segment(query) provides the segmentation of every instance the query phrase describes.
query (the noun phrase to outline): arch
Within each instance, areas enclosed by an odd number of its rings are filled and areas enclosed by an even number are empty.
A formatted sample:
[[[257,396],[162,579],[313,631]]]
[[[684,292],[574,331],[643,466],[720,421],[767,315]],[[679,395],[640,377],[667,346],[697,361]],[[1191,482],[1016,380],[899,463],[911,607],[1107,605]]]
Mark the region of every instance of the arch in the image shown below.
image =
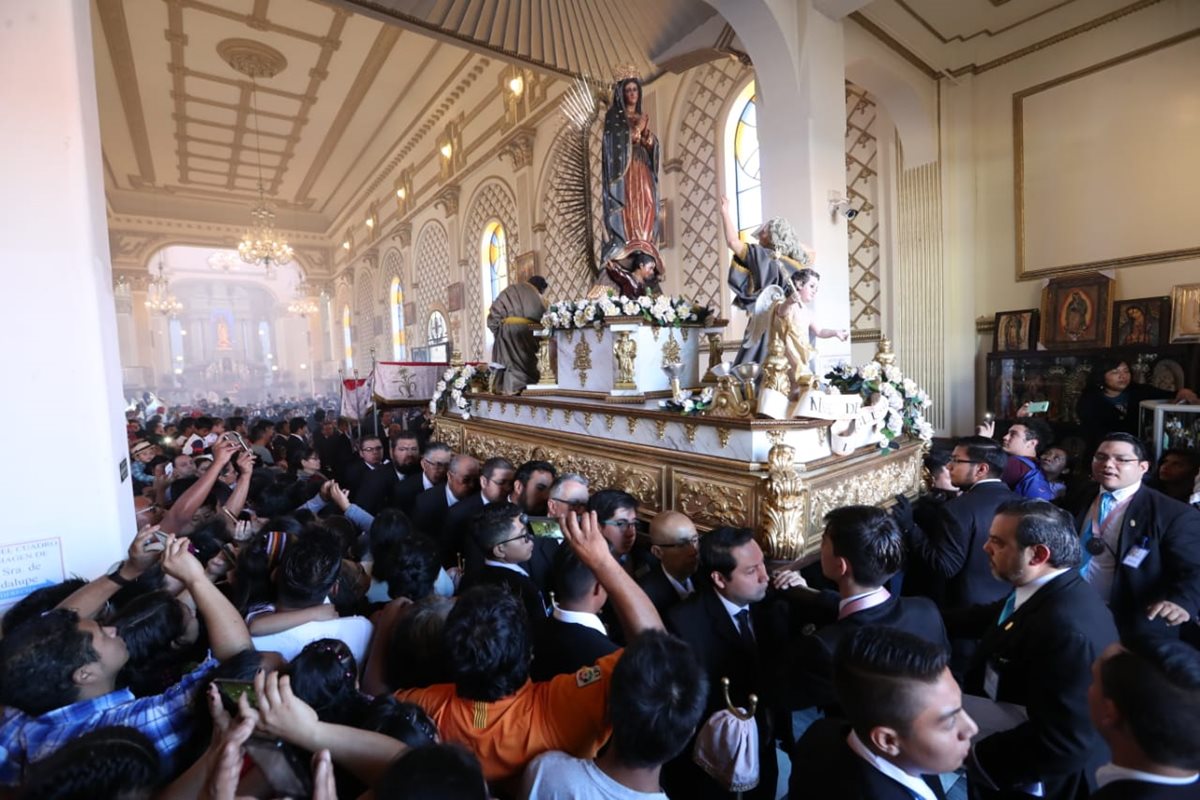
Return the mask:
[[[481,358],[481,352],[485,347],[490,353],[495,337],[490,330],[486,328],[486,312],[482,309],[490,308],[498,296],[510,283],[510,264],[506,230],[504,224],[498,219],[493,218],[486,225],[479,240],[479,253],[478,270],[474,292],[481,293],[483,303],[474,309],[472,330],[479,328],[485,332],[483,346],[475,349]]]
[[[508,183],[497,177],[489,177],[482,182],[472,196],[468,209],[461,252],[469,266],[464,276],[466,329],[460,344],[468,358],[481,359],[490,348],[491,336],[483,324],[491,299],[480,280],[475,254],[480,251],[480,243],[487,226],[496,221],[504,228],[508,265],[512,264],[511,257],[520,251],[520,234],[517,225],[517,208],[515,195]]]
[[[736,94],[730,108],[718,123],[723,135],[722,158],[725,181],[725,196],[732,198],[734,218],[740,232],[745,234],[761,225],[764,220],[762,209],[762,184],[759,164],[756,107],[757,94],[755,81],[751,79],[743,84]]]
[[[374,270],[364,261],[355,272],[354,291],[355,337],[358,348],[358,365],[364,372],[370,368],[369,359],[372,350],[376,348],[376,338],[380,332],[380,327],[377,310]]]
[[[386,299],[385,327],[391,346],[384,348],[391,359],[402,360],[407,356],[407,338],[405,330],[406,322],[403,309],[405,296],[403,266],[403,254],[399,249],[392,247],[384,253],[379,271],[379,281],[378,294]]]
[[[910,168],[937,161],[939,156],[936,114],[915,86],[900,74],[869,57],[860,57],[846,64],[845,79],[866,90],[885,108],[896,129],[904,149],[904,167]]]
[[[795,52],[784,30],[800,31],[804,21],[793,16],[782,18],[772,6],[777,6],[791,11],[797,15],[804,13],[798,4],[773,2],[769,0],[703,0],[717,10],[735,32],[748,53],[754,54],[754,66],[760,94],[765,98],[778,98],[781,103],[801,96],[799,80],[799,53]],[[798,35],[794,40],[798,42],[802,39]]]
[[[448,236],[445,227],[438,220],[430,220],[419,230],[414,251],[414,281],[412,289],[412,301],[416,303],[416,319],[423,323],[435,308],[445,309],[448,305],[448,288],[451,265]],[[417,337],[414,341],[425,341],[426,333],[423,328],[414,332]]]

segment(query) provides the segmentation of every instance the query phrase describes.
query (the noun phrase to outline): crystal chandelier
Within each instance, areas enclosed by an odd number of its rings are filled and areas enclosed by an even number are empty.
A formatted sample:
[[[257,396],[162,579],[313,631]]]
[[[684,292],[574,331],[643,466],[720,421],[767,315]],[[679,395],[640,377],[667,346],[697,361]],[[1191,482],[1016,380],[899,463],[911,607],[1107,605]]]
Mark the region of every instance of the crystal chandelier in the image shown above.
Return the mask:
[[[166,277],[164,263],[160,255],[157,275],[152,277],[148,285],[148,295],[144,305],[150,311],[168,316],[174,316],[183,310],[183,305],[174,295],[170,294],[169,281]]]
[[[311,297],[313,293],[308,283],[303,281],[295,286],[295,295],[293,301],[286,307],[289,313],[303,317],[317,313],[318,307]]]
[[[275,267],[291,263],[294,254],[291,245],[274,230],[274,213],[266,201],[262,173],[261,150],[256,100],[257,85],[252,74],[252,107],[254,115],[257,160],[259,201],[251,211],[252,225],[238,245],[238,252],[241,260],[249,264],[256,264],[264,267],[268,278],[273,277]]]

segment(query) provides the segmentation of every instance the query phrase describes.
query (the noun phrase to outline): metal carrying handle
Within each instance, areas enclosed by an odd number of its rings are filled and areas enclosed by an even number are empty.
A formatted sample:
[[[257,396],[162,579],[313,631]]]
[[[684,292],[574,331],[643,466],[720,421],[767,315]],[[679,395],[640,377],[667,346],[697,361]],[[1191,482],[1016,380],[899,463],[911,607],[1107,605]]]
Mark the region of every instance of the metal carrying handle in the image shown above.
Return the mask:
[[[740,720],[747,721],[754,718],[757,710],[758,698],[756,694],[751,694],[748,696],[749,706],[749,710],[744,712],[734,705],[730,697],[729,689],[730,685],[730,681],[728,677],[722,677],[721,681],[723,689],[725,703],[728,711]]]

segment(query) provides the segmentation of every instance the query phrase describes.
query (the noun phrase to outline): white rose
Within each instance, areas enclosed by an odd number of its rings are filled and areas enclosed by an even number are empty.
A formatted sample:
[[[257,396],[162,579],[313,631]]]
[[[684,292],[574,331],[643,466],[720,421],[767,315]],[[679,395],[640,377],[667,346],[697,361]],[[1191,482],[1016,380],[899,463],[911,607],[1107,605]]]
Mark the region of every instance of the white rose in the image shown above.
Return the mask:
[[[861,376],[864,380],[871,381],[879,380],[880,375],[880,367],[878,363],[874,362],[869,362],[860,369]]]
[[[605,316],[615,316],[619,313],[617,306],[612,303],[610,299],[603,299],[598,306]]]
[[[892,365],[889,365],[884,368],[884,376],[889,382],[898,383],[903,380],[903,375],[899,369]]]
[[[453,378],[455,373],[453,369],[446,369],[442,374],[443,379],[447,381]]]
[[[622,312],[626,315],[632,316],[640,314],[640,307],[637,302],[629,299],[624,299],[621,304]]]
[[[906,395],[911,395],[915,393],[918,388],[915,382],[909,378],[904,378],[900,385]]]
[[[462,390],[466,385],[466,378],[460,377],[453,381],[453,386],[457,389]]]
[[[470,419],[471,415],[469,412],[464,412],[461,414],[461,418],[465,421]]]
[[[704,404],[712,402],[714,395],[714,391],[711,387],[703,389],[700,395],[700,402]]]
[[[447,385],[444,380],[439,380],[436,385],[436,390],[439,394],[445,391]]]
[[[429,404],[429,409],[430,413],[437,413],[437,400],[431,400]]]
[[[644,309],[650,308],[655,305],[655,301],[647,295],[643,295],[638,297],[636,301],[637,305]]]
[[[676,318],[676,314],[674,310],[670,308],[666,308],[660,315],[662,320],[668,323],[674,322]]]

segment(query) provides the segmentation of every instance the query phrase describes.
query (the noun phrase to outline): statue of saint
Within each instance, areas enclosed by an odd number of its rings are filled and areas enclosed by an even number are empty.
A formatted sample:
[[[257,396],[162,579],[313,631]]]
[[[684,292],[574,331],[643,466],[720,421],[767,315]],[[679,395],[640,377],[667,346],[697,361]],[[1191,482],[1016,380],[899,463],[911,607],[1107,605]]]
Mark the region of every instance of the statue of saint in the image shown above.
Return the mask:
[[[517,394],[530,384],[537,382],[539,377],[538,356],[538,343],[532,332],[540,325],[545,306],[542,295],[549,285],[543,277],[535,275],[526,280],[510,284],[496,298],[489,310],[486,324],[494,337],[492,361],[505,366],[498,389],[504,394]]]
[[[642,108],[642,84],[640,78],[631,73],[621,73],[614,84],[612,103],[605,115],[602,148],[602,206],[606,237],[600,253],[601,271],[619,283],[622,275],[641,270],[647,262],[653,269],[655,285],[662,276],[662,259],[657,248],[659,229],[658,220],[660,143],[651,130],[649,118]]]

